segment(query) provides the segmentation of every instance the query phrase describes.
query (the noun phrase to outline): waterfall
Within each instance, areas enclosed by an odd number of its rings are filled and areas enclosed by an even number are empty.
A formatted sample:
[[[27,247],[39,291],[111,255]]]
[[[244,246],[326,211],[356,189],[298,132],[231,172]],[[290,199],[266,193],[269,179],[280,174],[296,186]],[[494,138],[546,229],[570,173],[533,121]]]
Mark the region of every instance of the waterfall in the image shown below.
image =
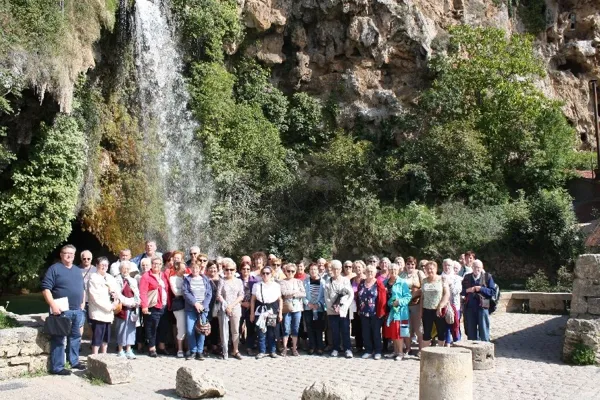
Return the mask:
[[[161,227],[149,228],[146,234],[155,237],[165,249],[184,249],[196,244],[206,251],[212,250],[206,233],[209,220],[213,195],[212,183],[209,172],[202,162],[202,147],[195,137],[195,132],[198,126],[187,107],[189,98],[182,72],[183,62],[160,0],[135,0],[135,31],[136,65],[141,112],[140,121],[146,147],[145,161],[148,165],[145,172],[152,189],[157,191],[156,208],[163,208],[155,211],[165,214]]]

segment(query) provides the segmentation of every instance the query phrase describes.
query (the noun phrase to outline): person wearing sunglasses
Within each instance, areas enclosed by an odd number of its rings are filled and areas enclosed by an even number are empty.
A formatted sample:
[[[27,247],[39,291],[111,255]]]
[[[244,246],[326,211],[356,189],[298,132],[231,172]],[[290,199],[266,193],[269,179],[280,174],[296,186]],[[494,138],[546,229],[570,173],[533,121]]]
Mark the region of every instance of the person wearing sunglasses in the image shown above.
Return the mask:
[[[204,275],[206,273],[206,269],[208,264],[208,255],[203,253],[200,253],[197,257],[195,261],[196,264],[199,265],[200,269],[200,274]]]
[[[191,267],[196,261],[196,260],[200,254],[200,248],[197,246],[193,246],[189,248],[190,259],[186,261],[186,263],[187,267],[191,268]]]
[[[250,256],[244,256],[241,258],[240,269],[240,276],[244,289],[244,297],[241,303],[242,319],[240,326],[240,335],[245,331],[245,342],[247,350],[247,354],[250,356],[254,356],[257,347],[256,342],[255,323],[250,322],[250,303],[252,295],[252,288],[255,283],[259,282],[259,279],[251,274],[252,266],[252,262]]]
[[[277,282],[286,279],[286,275],[283,269],[282,268],[282,260],[278,258],[274,258],[270,260],[271,264],[270,266],[273,268],[273,279]]]
[[[241,314],[241,308],[240,304],[244,298],[244,288],[241,280],[235,277],[236,265],[234,261],[230,258],[225,258],[222,260],[224,277],[220,280],[217,292],[217,298],[221,306],[219,310],[218,315],[220,325],[221,339],[224,360],[228,360],[228,344],[231,330],[232,348],[233,352],[232,356],[238,360],[242,359],[239,349],[239,330]]]
[[[250,314],[251,323],[256,321],[259,341],[259,354],[255,355],[257,360],[265,357],[268,350],[270,358],[276,358],[280,357],[276,353],[276,346],[275,342],[276,332],[282,319],[282,310],[283,304],[280,285],[273,280],[272,271],[271,267],[262,267],[261,275],[262,281],[253,285],[252,292]]]
[[[81,319],[81,324],[80,329],[81,335],[83,335],[85,320],[90,324],[89,317],[88,318],[89,310],[89,301],[87,297],[87,293],[88,283],[92,275],[97,272],[97,268],[92,265],[92,254],[89,250],[85,250],[80,253],[81,263],[79,266],[83,279],[84,283],[84,298],[85,306],[83,310],[84,318]]]
[[[285,273],[285,279],[279,282],[283,299],[283,314],[284,328],[282,356],[287,356],[287,346],[290,335],[292,339],[292,355],[298,356],[297,345],[301,318],[303,306],[302,299],[306,297],[305,289],[302,281],[293,277],[296,275],[296,264],[290,263],[285,265],[283,269]]]

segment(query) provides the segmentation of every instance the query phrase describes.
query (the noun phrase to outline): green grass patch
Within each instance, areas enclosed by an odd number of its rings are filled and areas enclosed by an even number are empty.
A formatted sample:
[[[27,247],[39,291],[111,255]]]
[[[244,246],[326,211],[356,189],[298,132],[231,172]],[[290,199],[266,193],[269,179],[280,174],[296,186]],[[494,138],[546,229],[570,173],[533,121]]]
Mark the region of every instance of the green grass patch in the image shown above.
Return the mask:
[[[96,377],[92,377],[90,374],[86,374],[84,375],[91,385],[98,386],[102,386],[107,384],[101,379]]]
[[[14,319],[5,314],[1,313],[0,314],[0,329],[5,329],[18,327],[20,326],[18,322]]]

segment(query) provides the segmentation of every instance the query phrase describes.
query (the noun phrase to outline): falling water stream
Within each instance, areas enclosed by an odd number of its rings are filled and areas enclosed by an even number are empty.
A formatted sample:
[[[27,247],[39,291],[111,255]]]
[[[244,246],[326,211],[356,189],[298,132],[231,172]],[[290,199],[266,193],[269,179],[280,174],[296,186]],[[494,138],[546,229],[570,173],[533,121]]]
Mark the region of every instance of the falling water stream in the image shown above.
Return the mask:
[[[161,4],[161,0],[135,0],[135,30],[136,64],[140,103],[142,113],[140,120],[146,146],[146,158],[151,164],[147,171],[149,183],[161,188],[160,192],[165,224],[164,232],[159,232],[164,246],[169,249],[186,248],[193,244],[201,245],[204,249],[209,250],[210,244],[205,233],[209,219],[213,195],[212,184],[209,173],[203,163],[200,143],[195,140],[195,132],[198,126],[187,107],[189,98],[182,72],[183,63],[173,33]]]

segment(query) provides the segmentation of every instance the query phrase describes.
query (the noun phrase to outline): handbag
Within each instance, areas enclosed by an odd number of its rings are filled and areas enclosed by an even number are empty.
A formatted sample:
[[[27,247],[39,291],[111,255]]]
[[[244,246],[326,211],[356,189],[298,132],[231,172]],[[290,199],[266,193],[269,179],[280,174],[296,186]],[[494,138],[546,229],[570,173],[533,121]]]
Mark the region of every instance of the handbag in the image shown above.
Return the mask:
[[[211,325],[209,322],[203,323],[201,318],[199,313],[199,315],[194,325],[195,332],[198,334],[202,334],[208,337],[211,333]]]
[[[49,315],[45,321],[43,330],[46,334],[54,336],[70,336],[72,329],[72,320],[66,316],[60,315],[59,316],[53,315]]]
[[[185,304],[183,296],[176,296],[178,297],[174,297],[171,303],[171,310],[174,311],[179,311],[184,309],[185,308]]]
[[[446,309],[446,311],[444,317],[447,324],[452,325],[454,324],[455,320],[455,316],[453,308],[451,306],[447,306]]]
[[[275,327],[277,324],[277,315],[273,314],[269,314],[266,318],[266,326],[269,327]]]
[[[490,307],[490,299],[483,296],[484,295],[478,294],[480,303],[480,307],[484,309],[489,309]]]
[[[148,308],[152,308],[156,306],[158,303],[158,289],[154,289],[156,290],[148,291],[147,298],[148,296]]]
[[[136,323],[139,319],[139,315],[138,317],[137,310],[135,309],[133,309],[129,315],[130,319],[131,322]]]
[[[123,310],[123,306],[121,302],[118,302],[113,311],[113,312],[115,315],[119,315]]]

